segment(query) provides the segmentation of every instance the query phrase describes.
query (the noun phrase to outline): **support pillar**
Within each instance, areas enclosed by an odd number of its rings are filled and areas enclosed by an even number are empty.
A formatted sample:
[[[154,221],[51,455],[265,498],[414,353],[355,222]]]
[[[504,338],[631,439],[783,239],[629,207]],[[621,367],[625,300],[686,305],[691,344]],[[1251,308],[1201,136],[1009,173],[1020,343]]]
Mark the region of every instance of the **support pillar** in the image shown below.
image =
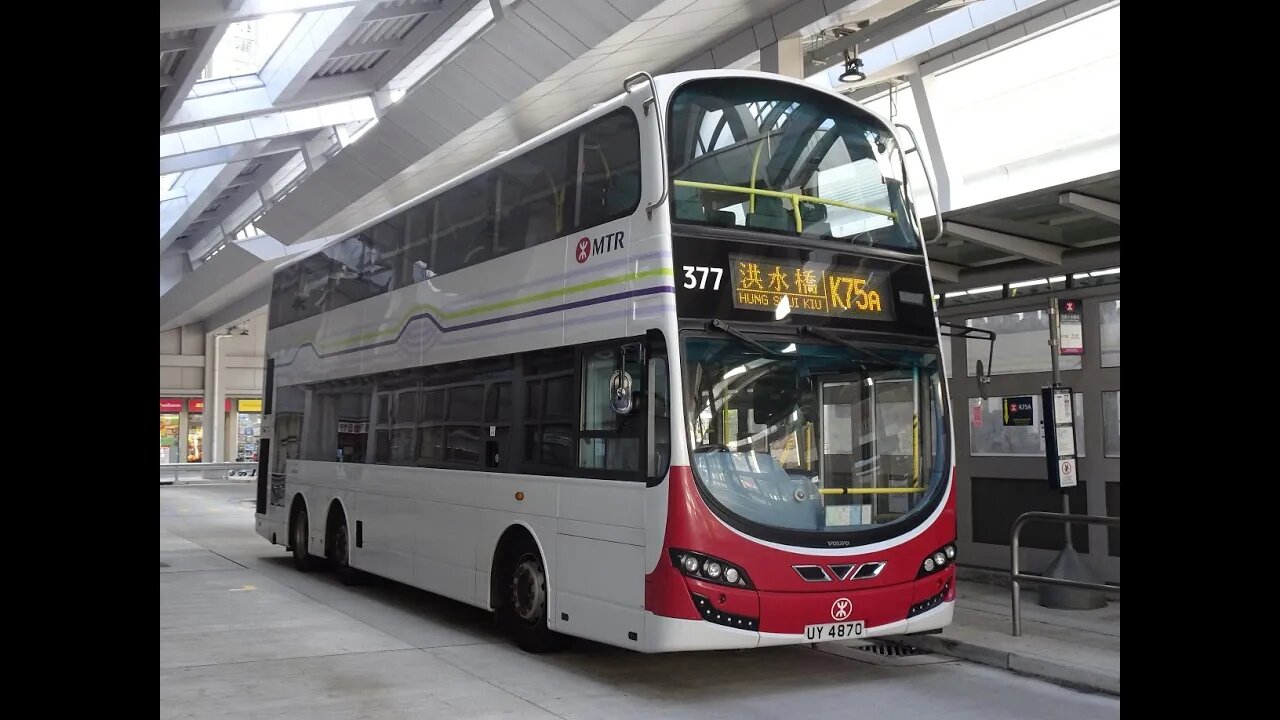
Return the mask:
[[[225,386],[224,360],[222,342],[227,336],[217,332],[206,334],[205,391],[205,452],[203,460],[210,463],[225,462]]]
[[[774,73],[793,78],[804,79],[804,55],[802,38],[797,36],[782,39],[761,49],[761,71]]]
[[[937,186],[939,212],[946,212],[954,207],[955,189],[947,167],[934,112],[931,105],[930,89],[933,79],[921,74],[917,66],[906,74],[909,82],[921,126],[920,128],[933,175]]]

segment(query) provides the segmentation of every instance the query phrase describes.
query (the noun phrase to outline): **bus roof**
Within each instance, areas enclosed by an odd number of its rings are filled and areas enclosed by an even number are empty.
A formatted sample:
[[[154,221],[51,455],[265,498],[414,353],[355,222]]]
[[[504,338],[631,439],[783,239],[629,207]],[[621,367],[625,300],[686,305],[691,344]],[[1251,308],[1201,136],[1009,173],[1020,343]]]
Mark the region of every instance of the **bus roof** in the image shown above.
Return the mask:
[[[372,218],[347,230],[330,236],[316,247],[289,259],[277,266],[273,272],[278,272],[326,249],[336,243],[400,213],[429,198],[453,188],[559,136],[626,105],[630,93],[620,91],[617,95],[592,105],[588,109],[533,137],[514,146],[466,172],[436,184]],[[842,98],[866,112],[892,131],[892,124],[884,117],[846,96],[801,80],[772,73],[743,70],[714,69],[665,73],[653,76],[659,100],[664,104],[678,87],[692,80],[726,78],[748,78],[803,86],[817,92]]]

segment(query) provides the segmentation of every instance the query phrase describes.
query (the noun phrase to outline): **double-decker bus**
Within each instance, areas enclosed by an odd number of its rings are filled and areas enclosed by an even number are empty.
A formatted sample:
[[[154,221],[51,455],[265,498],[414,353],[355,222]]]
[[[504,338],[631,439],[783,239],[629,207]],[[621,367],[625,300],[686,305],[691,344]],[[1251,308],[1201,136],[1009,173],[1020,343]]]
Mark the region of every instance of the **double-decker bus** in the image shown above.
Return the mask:
[[[952,437],[933,290],[918,218],[907,190],[905,152],[888,123],[843,96],[775,75],[727,70],[629,77],[620,95],[368,223],[350,236],[276,271],[270,302],[256,531],[288,549],[302,571],[324,563],[348,581],[368,572],[493,611],[523,649],[549,651],[571,635],[644,652],[744,648],[935,631],[952,619],[956,528]]]

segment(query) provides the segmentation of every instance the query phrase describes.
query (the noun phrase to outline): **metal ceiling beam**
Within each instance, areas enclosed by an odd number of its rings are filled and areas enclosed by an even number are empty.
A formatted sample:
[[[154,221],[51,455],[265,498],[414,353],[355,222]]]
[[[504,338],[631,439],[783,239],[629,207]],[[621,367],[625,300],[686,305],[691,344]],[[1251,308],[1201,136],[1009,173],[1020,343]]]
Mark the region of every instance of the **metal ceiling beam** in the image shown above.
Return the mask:
[[[945,232],[965,239],[979,245],[1047,265],[1060,265],[1065,248],[1037,240],[972,226],[947,220],[944,224]]]
[[[311,14],[315,22],[297,28],[288,36],[260,74],[273,104],[291,101],[299,92],[328,61],[330,55],[342,49],[343,44],[357,32],[361,23],[361,15],[376,4],[371,1],[351,8],[333,8]]]
[[[1120,221],[1120,203],[1106,200],[1074,192],[1064,192],[1059,195],[1059,202],[1062,206],[1074,208],[1119,225]]]
[[[227,305],[204,319],[206,326],[213,327],[223,327],[238,323],[266,309],[270,301],[271,289],[271,284],[268,282],[253,290],[243,297]]]
[[[242,152],[249,147],[255,147],[252,153],[252,157],[264,157],[276,154],[301,150],[306,141],[300,138],[281,137],[273,139],[266,144],[260,139],[238,144],[227,145],[194,152],[162,157],[159,162],[161,175],[231,162],[247,157]]]
[[[372,86],[383,90],[399,73],[407,67],[419,56],[424,53],[451,27],[461,20],[472,6],[468,3],[457,0],[448,0],[449,6],[441,1],[436,7],[436,11],[416,24],[412,30],[402,38],[402,51],[396,52],[381,60],[373,70],[378,74]]]
[[[160,33],[246,21],[272,14],[287,12],[303,12],[355,5],[363,0],[244,0],[225,3],[214,0],[162,0],[160,4]]]
[[[352,99],[357,97],[371,95],[376,88],[368,72],[358,72],[308,80],[290,99],[288,106],[309,105]]]
[[[956,264],[930,259],[929,265],[932,276],[937,280],[948,282],[958,282],[960,278],[960,274],[966,268]]]
[[[815,49],[809,53],[809,60],[830,66],[846,50],[851,50],[857,45],[860,51],[886,42],[938,19],[955,8],[948,8],[945,12],[931,15],[930,11],[944,4],[947,0],[922,0],[871,23],[865,28]]]
[[[963,216],[959,221],[988,229],[1050,243],[1063,244],[1062,229],[1045,224],[1023,220],[1016,220],[989,214],[970,213],[968,208],[956,211]]]
[[[440,2],[432,6],[420,4],[385,7],[373,10],[363,18],[362,22],[371,22],[417,16],[431,13],[439,9]]]
[[[343,46],[336,51],[329,55],[329,60],[361,55],[374,52],[395,50],[403,47],[403,41],[399,39],[390,39],[374,42],[370,42],[357,45],[347,46]]]
[[[199,29],[192,38],[193,48],[185,52],[173,71],[173,80],[160,99],[160,125],[162,126],[171,119],[197,80],[201,71],[207,64],[228,26],[224,24]]]
[[[160,38],[160,44],[159,51],[161,54],[194,49],[195,45],[192,39],[188,38],[181,39],[167,38]]]
[[[169,87],[174,84],[175,80],[172,76],[160,75],[160,88],[164,88]]]
[[[1007,283],[1061,275],[1066,275],[1120,265],[1120,247],[1118,242],[1105,247],[1066,251],[1061,267],[1048,270],[1042,265],[1025,261],[1016,261],[992,267],[967,269],[962,272],[959,284],[960,289]]]

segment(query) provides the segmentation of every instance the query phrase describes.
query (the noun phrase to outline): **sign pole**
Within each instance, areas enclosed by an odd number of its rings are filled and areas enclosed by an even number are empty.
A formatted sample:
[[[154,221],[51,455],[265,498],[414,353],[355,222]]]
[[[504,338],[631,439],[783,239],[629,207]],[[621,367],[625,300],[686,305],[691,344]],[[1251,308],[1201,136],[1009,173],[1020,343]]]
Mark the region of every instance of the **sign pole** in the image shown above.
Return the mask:
[[[1052,297],[1050,303],[1049,313],[1050,323],[1050,337],[1049,342],[1051,354],[1052,386],[1055,391],[1061,388],[1060,364],[1061,332],[1057,297]],[[1069,494],[1065,488],[1061,488],[1062,512],[1066,514],[1071,514]],[[1071,523],[1064,523],[1065,547],[1073,547],[1072,528]],[[1056,458],[1049,462],[1056,465]]]
[[[1063,514],[1071,514],[1069,488],[1077,486],[1076,438],[1074,424],[1074,398],[1071,388],[1064,388],[1061,383],[1060,354],[1082,355],[1080,301],[1076,300],[1061,301],[1052,296],[1049,307],[1052,384],[1042,390],[1042,403],[1047,470],[1050,484],[1061,493]],[[1064,548],[1043,572],[1045,577],[1093,583],[1101,582],[1074,549],[1071,523],[1064,523]],[[1105,607],[1107,602],[1100,591],[1060,586],[1047,585],[1040,588],[1040,604],[1045,607],[1060,609],[1095,609]],[[1072,325],[1068,343],[1064,343],[1063,331],[1064,310]]]

